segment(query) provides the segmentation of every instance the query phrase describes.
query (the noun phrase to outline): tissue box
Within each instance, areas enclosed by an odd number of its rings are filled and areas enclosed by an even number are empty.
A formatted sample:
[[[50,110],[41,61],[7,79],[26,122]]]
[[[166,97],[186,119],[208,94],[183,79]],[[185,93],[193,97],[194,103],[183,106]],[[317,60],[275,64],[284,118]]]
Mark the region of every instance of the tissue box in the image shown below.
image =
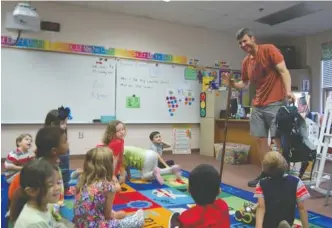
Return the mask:
[[[250,145],[241,144],[233,143],[226,143],[225,156],[224,162],[228,164],[237,165],[244,164],[248,164],[248,158],[250,147]],[[219,143],[221,144],[214,144],[216,159],[221,162],[221,159],[223,143]]]

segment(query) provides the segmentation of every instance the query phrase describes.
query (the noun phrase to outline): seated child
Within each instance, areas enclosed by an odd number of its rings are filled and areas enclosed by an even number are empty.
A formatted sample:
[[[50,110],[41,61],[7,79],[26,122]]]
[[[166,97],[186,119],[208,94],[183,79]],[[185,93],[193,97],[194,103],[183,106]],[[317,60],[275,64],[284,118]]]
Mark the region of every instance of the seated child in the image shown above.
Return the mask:
[[[121,184],[125,182],[125,176],[126,172],[123,163],[124,137],[125,139],[126,131],[125,124],[118,120],[114,120],[110,122],[109,122],[105,130],[104,137],[103,135],[102,145],[99,145],[96,147],[101,146],[105,146],[109,147],[112,151],[114,156],[114,175],[115,177],[119,177],[119,181]]]
[[[170,167],[162,169],[158,168],[158,160],[160,156],[155,152],[151,150],[148,150],[137,147],[131,146],[124,146],[124,162],[126,167],[137,169],[141,171],[141,178],[144,180],[150,180],[155,178],[161,185],[165,182],[161,175],[168,174],[175,174],[179,179],[181,174],[179,165],[174,165]]]
[[[302,181],[297,177],[286,174],[287,168],[287,163],[283,156],[278,152],[270,152],[266,154],[262,163],[263,169],[263,173],[265,174],[266,178],[261,179],[256,188],[255,195],[258,199],[258,203],[256,211],[256,228],[277,228],[281,224],[286,222],[292,227],[295,217],[295,208],[298,206],[300,218],[302,223],[302,227],[309,228],[307,211],[304,205],[304,200],[311,197]]]
[[[29,134],[22,134],[17,137],[16,142],[16,146],[17,148],[9,153],[6,159],[4,164],[5,172],[5,176],[8,183],[10,184],[14,178],[19,172],[23,167],[23,165],[34,159],[35,154],[31,151],[28,150],[31,148],[32,140],[32,136]]]
[[[20,174],[20,188],[16,191],[10,207],[10,219],[14,224],[14,228],[43,227],[66,227],[61,223],[57,223],[52,216],[52,205],[58,202],[60,194],[60,190],[61,186],[57,182],[62,179],[59,175],[58,168],[47,161],[43,159],[38,159],[30,162],[23,167]]]
[[[54,126],[62,128],[67,134],[67,129],[68,125],[67,122],[72,118],[71,114],[71,110],[68,107],[66,108],[62,106],[55,109],[53,109],[48,112],[45,118],[44,125],[45,127],[50,126]],[[69,159],[70,153],[69,148],[67,152],[67,153],[61,156],[59,156],[60,161],[59,163],[59,167],[61,171],[61,175],[62,177],[65,190],[65,195],[70,195],[70,192],[68,192],[69,188],[70,174],[70,168],[69,163],[70,163]]]
[[[175,164],[173,160],[169,160],[165,162],[162,158],[163,150],[164,148],[168,148],[171,146],[162,141],[162,140],[160,132],[156,131],[155,131],[151,133],[149,137],[151,142],[152,142],[150,149],[158,153],[159,156],[158,165],[159,168],[165,168],[171,166],[172,166]]]
[[[98,147],[90,150],[86,153],[83,170],[83,173],[80,177],[76,192],[74,210],[74,216],[75,227],[86,227],[129,228],[139,228],[144,226],[144,214],[142,210],[138,210],[134,215],[125,217],[125,213],[120,211],[116,212],[112,210],[113,202],[116,192],[120,190],[120,185],[118,181],[114,176],[113,155],[112,151],[107,147]]]
[[[188,192],[189,192],[197,205],[183,212],[178,218],[181,228],[197,227],[204,228],[212,227],[219,228],[230,228],[230,218],[228,206],[226,202],[221,199],[216,199],[220,192],[220,176],[218,172],[215,168],[210,165],[204,164],[198,166],[190,173],[189,177],[189,181]]]
[[[58,166],[60,161],[58,157],[64,154],[68,151],[68,147],[67,136],[65,131],[59,127],[44,127],[39,130],[36,136],[36,158],[42,158],[49,162],[50,164]],[[8,195],[10,200],[11,200],[15,192],[20,186],[20,174],[14,178],[12,183],[9,188]],[[64,196],[64,190],[62,178],[60,169],[58,169],[59,175],[61,178],[58,183],[61,185],[60,198],[58,202],[60,206],[63,204]],[[58,220],[62,219],[58,212],[54,210],[54,217]]]

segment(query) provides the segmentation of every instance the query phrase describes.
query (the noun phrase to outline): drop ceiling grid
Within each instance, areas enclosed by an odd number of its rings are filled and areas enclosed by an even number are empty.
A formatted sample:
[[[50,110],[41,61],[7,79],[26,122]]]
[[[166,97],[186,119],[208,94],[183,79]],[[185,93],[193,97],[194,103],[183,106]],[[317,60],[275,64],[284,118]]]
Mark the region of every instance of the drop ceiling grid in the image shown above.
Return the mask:
[[[219,2],[179,2],[171,1],[170,3],[164,2],[116,2],[112,1],[98,2],[66,2],[66,4],[74,4],[110,12],[124,13],[129,15],[140,16],[152,19],[166,21],[173,23],[191,26],[197,26],[224,32],[233,32],[242,27],[248,27],[254,30],[256,34],[265,35],[283,34],[286,35],[300,35],[313,33],[332,28],[332,17],[330,12],[332,11],[332,2],[309,2],[316,7],[323,7],[324,10],[315,14],[309,15],[273,26],[266,25],[255,22],[256,19],[287,8],[300,2],[290,1],[266,1],[248,2],[250,1],[234,2],[229,1]],[[259,12],[259,8],[264,8],[263,12]]]

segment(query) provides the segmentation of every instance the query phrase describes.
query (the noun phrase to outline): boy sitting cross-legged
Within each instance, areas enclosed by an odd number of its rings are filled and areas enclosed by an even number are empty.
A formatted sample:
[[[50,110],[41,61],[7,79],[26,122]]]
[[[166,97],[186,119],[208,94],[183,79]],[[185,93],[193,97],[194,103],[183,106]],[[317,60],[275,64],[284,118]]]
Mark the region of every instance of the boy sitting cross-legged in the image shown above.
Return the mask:
[[[298,209],[303,228],[309,228],[308,217],[307,211],[304,205],[304,200],[310,197],[310,195],[302,181],[297,177],[286,174],[287,168],[287,163],[283,155],[278,152],[269,152],[264,157],[262,164],[264,173],[266,178],[261,179],[256,188],[255,197],[258,197],[258,203],[256,211],[256,228],[271,228],[290,227],[293,225],[295,217],[295,209],[297,206]]]
[[[180,228],[187,228],[191,227],[200,228],[206,228],[210,227],[221,228],[230,228],[230,222],[229,211],[227,203],[221,199],[216,199],[221,192],[220,185],[220,177],[218,172],[215,168],[210,165],[202,164],[198,166],[190,173],[188,190],[197,205],[183,212],[178,218]]]

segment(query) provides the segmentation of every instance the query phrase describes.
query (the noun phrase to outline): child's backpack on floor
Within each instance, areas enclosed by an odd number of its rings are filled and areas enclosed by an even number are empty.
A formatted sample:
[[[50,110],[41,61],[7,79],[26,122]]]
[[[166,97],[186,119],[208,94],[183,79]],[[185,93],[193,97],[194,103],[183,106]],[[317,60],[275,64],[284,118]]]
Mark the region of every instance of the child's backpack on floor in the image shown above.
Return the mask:
[[[302,165],[299,177],[302,177],[309,163],[307,162],[311,161],[315,162],[316,158],[316,146],[309,140],[308,135],[306,123],[305,119],[301,116],[296,107],[294,105],[289,107],[284,106],[280,108],[277,114],[276,118],[276,122],[279,133],[281,137],[281,148],[284,156],[288,163],[293,162],[302,162]]]

